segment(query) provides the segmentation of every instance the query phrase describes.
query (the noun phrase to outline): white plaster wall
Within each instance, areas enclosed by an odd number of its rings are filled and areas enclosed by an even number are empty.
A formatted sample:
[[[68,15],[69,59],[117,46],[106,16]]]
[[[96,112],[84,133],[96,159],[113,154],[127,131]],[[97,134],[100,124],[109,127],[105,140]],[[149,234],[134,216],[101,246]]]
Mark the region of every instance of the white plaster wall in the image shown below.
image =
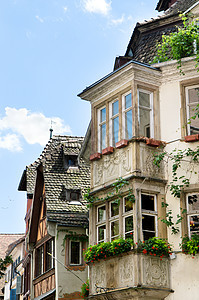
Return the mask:
[[[57,282],[58,282],[57,290],[58,298],[63,297],[64,294],[69,294],[77,291],[81,292],[81,287],[83,283],[74,275],[69,271],[64,268],[64,266],[59,263],[57,263],[57,271],[56,273],[58,278]],[[66,249],[62,246],[65,235],[68,232],[60,232],[60,230],[57,236],[58,237],[55,237],[57,245],[57,258],[61,263],[65,265],[66,253]],[[88,278],[88,267],[83,271],[72,271],[72,272],[80,277],[83,281],[84,283]],[[81,228],[68,228],[69,231],[76,231],[77,234],[85,234],[85,229]]]
[[[166,300],[198,300],[199,298],[199,267],[198,269],[199,261],[199,255],[196,255],[193,260],[192,256],[183,254],[179,252],[176,256],[176,259],[172,260],[171,261],[171,288],[175,291],[166,298]]]
[[[180,112],[181,103],[180,92],[180,87],[178,82],[167,82],[169,83],[162,84],[160,87],[160,120],[161,136],[161,140],[166,141],[164,142],[169,142],[176,139],[181,138],[181,133]]]

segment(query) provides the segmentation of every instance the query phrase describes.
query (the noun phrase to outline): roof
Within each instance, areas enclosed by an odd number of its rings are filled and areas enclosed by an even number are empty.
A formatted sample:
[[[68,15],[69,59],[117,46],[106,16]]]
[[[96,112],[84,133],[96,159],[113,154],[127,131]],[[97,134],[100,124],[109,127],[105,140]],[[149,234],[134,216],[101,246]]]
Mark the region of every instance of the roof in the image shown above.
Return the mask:
[[[182,26],[182,21],[179,15],[180,12],[184,12],[188,10],[193,5],[199,1],[197,0],[178,0],[160,16],[156,18],[145,21],[141,23],[137,23],[135,27],[125,53],[125,56],[129,57],[130,56],[134,59],[144,63],[151,63],[156,55],[156,46],[162,39],[162,35],[166,35],[176,31],[178,26]],[[158,1],[161,2],[166,4],[167,1]]]
[[[8,234],[0,233],[0,258],[4,258],[6,254],[7,249],[9,245],[23,236],[23,234]],[[0,296],[2,296],[2,289],[4,286],[4,278],[3,278],[1,279],[0,280]]]
[[[46,211],[47,220],[70,226],[74,225],[75,226],[84,224],[84,225],[88,226],[88,221],[86,201],[82,197],[81,201],[82,205],[73,205],[68,201],[66,199],[66,190],[81,190],[82,195],[86,192],[90,185],[90,165],[84,162],[84,160],[80,157],[78,167],[65,168],[64,160],[67,155],[78,155],[85,137],[61,136],[54,136],[49,141],[39,158],[34,163],[27,167],[27,170],[36,171],[41,164],[45,187]],[[81,214],[76,218],[70,218],[70,213],[77,214]]]
[[[12,243],[8,246],[6,253],[7,256],[10,255],[14,248],[21,243],[25,241],[25,235],[23,235],[23,236]]]

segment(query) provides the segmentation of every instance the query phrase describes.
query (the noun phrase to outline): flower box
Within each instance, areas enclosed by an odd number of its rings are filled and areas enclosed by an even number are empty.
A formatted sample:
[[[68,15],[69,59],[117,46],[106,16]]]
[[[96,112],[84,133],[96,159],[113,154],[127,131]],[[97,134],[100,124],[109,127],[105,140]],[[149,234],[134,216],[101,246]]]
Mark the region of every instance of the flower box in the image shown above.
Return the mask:
[[[121,148],[126,147],[128,144],[128,140],[124,139],[120,140],[120,141],[116,143],[116,148],[120,149]]]
[[[90,157],[90,161],[92,161],[97,160],[101,158],[101,153],[97,153],[99,152],[92,154]]]
[[[102,150],[102,155],[107,155],[113,153],[114,149],[114,148],[110,146]]]
[[[184,138],[185,140],[185,142],[194,142],[199,140],[199,134],[195,134],[193,135],[184,136],[186,137]]]

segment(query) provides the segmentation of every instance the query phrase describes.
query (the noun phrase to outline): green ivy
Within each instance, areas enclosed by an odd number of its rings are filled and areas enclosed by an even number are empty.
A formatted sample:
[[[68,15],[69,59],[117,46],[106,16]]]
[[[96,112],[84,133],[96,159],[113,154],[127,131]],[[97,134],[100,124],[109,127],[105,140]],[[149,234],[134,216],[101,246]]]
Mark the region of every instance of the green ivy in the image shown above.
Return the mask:
[[[181,58],[188,57],[196,55],[196,68],[198,68],[199,60],[199,27],[196,21],[190,22],[187,16],[183,15],[180,15],[182,19],[183,23],[183,27],[177,27],[177,31],[166,35],[162,35],[162,41],[157,46],[157,54],[154,58],[153,63],[157,63],[167,61],[172,59],[177,60],[177,67],[180,71],[180,73],[184,75],[182,68],[182,63]],[[197,45],[194,50],[194,44]]]
[[[13,256],[6,256],[4,259],[0,258],[0,277],[1,279],[4,274],[5,269],[6,270],[8,264],[12,263],[13,262],[12,257]]]
[[[88,240],[88,236],[84,234],[77,234],[76,232],[70,231],[66,229],[62,230],[62,229],[58,231],[61,232],[59,231],[63,232],[67,232],[68,233],[64,235],[66,236],[64,236],[62,246],[65,247],[66,240],[69,239],[73,241],[87,242]]]
[[[86,193],[84,195],[84,201],[85,199],[87,201],[87,205],[88,207],[92,207],[95,202],[100,201],[107,201],[114,197],[116,197],[116,199],[114,201],[119,204],[121,199],[122,199],[123,195],[122,191],[125,186],[129,185],[129,182],[121,177],[120,177],[111,185],[112,191],[107,194],[106,197],[102,198],[96,197],[91,193],[89,188]],[[135,197],[131,189],[129,187],[128,193],[126,197],[128,198],[128,201],[131,201],[133,204],[135,201]]]
[[[187,236],[182,239],[182,241],[181,245],[182,251],[183,253],[192,255],[194,257],[198,252],[199,254],[199,235],[197,234],[193,234],[191,237],[191,239]]]

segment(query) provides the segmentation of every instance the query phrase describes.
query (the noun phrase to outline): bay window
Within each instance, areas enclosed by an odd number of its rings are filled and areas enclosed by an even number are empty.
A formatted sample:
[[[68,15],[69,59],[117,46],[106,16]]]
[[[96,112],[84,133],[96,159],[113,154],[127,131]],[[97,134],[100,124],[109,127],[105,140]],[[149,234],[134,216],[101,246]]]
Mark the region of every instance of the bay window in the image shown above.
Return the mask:
[[[133,100],[131,91],[118,95],[116,99],[110,101],[107,106],[104,106],[98,109],[97,110],[97,130],[98,142],[97,144],[98,152],[102,152],[102,150],[109,146],[115,147],[118,142],[123,139],[130,140],[133,136],[139,136],[143,137],[154,138],[154,123],[153,92],[144,89],[138,88],[137,91],[137,96]],[[132,104],[137,98],[137,103]]]
[[[39,276],[51,269],[54,268],[54,260],[52,256],[54,256],[54,239],[50,239],[42,245],[36,249],[35,258],[35,277]],[[52,255],[49,255],[50,254]]]
[[[196,112],[195,110],[197,106],[199,103],[199,85],[194,85],[185,88],[186,99],[187,115],[187,131],[188,135],[199,134],[199,119],[197,116],[194,120],[195,112]],[[192,118],[193,116],[193,120]]]

